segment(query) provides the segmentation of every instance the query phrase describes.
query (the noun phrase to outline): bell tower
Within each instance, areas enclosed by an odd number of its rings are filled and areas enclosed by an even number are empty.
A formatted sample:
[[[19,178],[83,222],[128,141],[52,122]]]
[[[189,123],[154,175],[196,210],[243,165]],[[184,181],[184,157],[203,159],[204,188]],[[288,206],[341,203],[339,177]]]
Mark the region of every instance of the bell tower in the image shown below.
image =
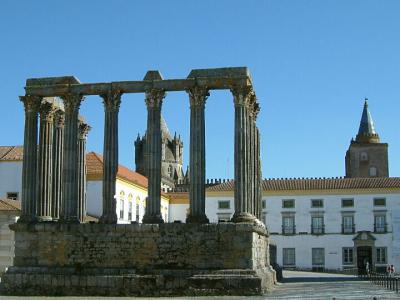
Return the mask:
[[[368,106],[368,99],[365,99],[365,101],[361,119],[358,133],[355,140],[353,138],[346,153],[345,161],[346,169],[346,177],[350,178],[359,177],[389,177],[388,164],[388,143],[380,143],[380,138],[376,131]]]

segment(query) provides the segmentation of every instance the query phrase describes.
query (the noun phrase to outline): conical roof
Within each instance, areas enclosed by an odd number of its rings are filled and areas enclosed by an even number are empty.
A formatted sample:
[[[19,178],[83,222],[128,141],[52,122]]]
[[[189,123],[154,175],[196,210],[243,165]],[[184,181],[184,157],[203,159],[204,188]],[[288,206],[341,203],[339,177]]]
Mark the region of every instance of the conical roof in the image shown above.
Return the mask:
[[[375,126],[370,112],[368,106],[368,99],[365,99],[364,106],[361,119],[358,133],[356,139],[356,141],[360,142],[364,142],[379,143],[379,137],[375,130]]]

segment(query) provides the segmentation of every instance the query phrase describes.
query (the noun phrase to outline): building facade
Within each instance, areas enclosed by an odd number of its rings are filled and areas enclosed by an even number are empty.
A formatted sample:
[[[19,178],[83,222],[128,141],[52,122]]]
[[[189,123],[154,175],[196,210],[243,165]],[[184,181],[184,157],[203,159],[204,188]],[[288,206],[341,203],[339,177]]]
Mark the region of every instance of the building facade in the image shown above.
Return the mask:
[[[161,142],[162,152],[161,179],[163,189],[173,188],[177,185],[183,183],[186,177],[183,168],[183,143],[179,135],[175,133],[173,138],[171,135],[164,118],[161,115],[161,126],[162,144]],[[141,137],[139,134],[134,144],[135,146],[135,158],[136,172],[137,172],[147,177],[146,170],[146,134]]]
[[[123,224],[128,224],[132,222],[136,222],[141,223],[145,213],[148,183],[146,177],[119,164],[116,182],[116,192],[115,196],[116,206],[116,211],[118,218],[118,223]],[[103,156],[94,152],[90,152],[86,155],[87,165],[87,211],[89,215],[99,218],[102,212],[102,189],[103,167]],[[169,217],[169,198],[164,194],[162,194],[161,201],[161,213],[164,221],[168,221]]]

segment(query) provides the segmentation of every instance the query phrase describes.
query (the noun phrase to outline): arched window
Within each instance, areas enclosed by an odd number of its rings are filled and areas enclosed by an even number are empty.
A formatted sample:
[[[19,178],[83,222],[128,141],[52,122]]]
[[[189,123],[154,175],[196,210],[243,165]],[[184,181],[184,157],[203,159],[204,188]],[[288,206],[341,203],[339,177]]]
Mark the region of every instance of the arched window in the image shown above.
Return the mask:
[[[120,205],[119,218],[120,220],[124,219],[124,206],[125,202],[124,204],[125,195],[124,191],[121,191],[120,194]]]
[[[367,161],[368,159],[368,154],[365,152],[361,152],[360,155],[360,160],[363,161]]]
[[[370,166],[369,172],[369,176],[372,177],[376,177],[377,175],[377,168],[373,166],[371,168]]]
[[[140,199],[138,196],[136,199],[136,221],[139,222],[140,222]]]
[[[133,195],[130,193],[128,196],[128,221],[132,221],[133,219]]]

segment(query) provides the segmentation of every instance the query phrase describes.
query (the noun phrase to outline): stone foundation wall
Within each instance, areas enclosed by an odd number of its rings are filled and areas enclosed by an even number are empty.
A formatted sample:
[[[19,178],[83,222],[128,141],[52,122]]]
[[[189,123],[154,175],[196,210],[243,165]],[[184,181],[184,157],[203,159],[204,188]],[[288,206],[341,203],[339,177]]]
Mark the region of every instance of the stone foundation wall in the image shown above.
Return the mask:
[[[157,225],[141,224],[74,224],[41,223],[37,224],[15,224],[10,226],[15,232],[15,252],[14,267],[10,268],[3,280],[2,291],[9,294],[40,295],[144,295],[152,296],[165,295],[177,295],[260,294],[267,290],[274,281],[273,271],[269,268],[268,245],[268,236],[264,227],[247,224],[161,224]]]

